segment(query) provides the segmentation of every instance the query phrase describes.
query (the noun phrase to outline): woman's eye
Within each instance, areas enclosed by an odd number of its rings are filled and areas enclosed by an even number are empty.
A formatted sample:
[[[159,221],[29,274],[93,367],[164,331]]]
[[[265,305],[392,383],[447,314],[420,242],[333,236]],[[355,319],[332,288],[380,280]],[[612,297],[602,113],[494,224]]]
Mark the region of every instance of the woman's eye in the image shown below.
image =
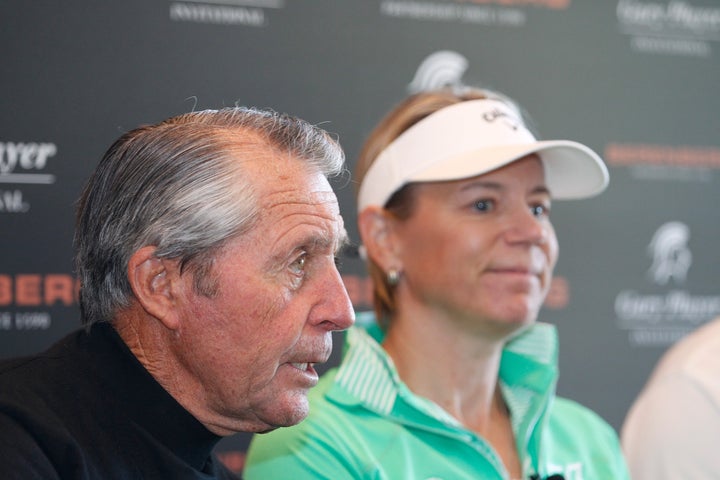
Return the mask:
[[[534,217],[545,217],[549,215],[550,211],[550,207],[545,205],[539,204],[540,205],[535,205],[531,206],[531,211]]]
[[[475,210],[482,212],[487,212],[491,210],[494,206],[494,201],[490,200],[479,200],[475,202],[473,206]]]

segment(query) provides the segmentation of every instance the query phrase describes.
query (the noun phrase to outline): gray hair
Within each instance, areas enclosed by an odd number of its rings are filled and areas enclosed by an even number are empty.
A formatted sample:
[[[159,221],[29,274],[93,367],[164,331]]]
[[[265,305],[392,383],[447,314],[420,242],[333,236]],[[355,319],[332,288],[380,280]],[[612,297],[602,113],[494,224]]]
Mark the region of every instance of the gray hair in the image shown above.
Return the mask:
[[[194,287],[200,293],[211,297],[216,288],[211,273],[215,253],[231,238],[252,228],[259,215],[258,203],[253,194],[252,183],[242,175],[242,160],[255,156],[261,148],[303,160],[329,178],[345,172],[344,155],[338,143],[326,132],[296,117],[271,111],[241,107],[185,113],[154,125],[140,127],[121,136],[108,150],[87,183],[78,204],[75,238],[75,266],[81,283],[80,304],[83,320],[86,326],[99,321],[111,321],[118,310],[129,306],[133,295],[127,276],[128,262],[133,253],[144,246],[156,246],[155,257],[178,259],[182,270],[188,269],[194,276]]]

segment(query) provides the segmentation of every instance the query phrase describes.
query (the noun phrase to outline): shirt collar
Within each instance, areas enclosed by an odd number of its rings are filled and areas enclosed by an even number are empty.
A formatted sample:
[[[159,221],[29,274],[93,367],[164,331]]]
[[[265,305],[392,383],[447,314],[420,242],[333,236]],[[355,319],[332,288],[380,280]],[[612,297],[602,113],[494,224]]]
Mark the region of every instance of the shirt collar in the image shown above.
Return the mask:
[[[199,471],[203,471],[214,447],[221,437],[211,432],[174,399],[150,374],[133,354],[112,326],[107,323],[98,323],[90,327],[88,346],[97,360],[95,371],[99,376],[103,385],[108,385],[110,390],[106,394],[115,396],[115,402],[121,404],[127,419],[162,444]]]
[[[399,395],[406,393],[414,397],[401,380],[391,359],[380,345],[384,334],[373,321],[372,315],[363,313],[357,315],[357,324],[347,332],[344,357],[334,382],[357,400],[379,414],[390,414]],[[539,395],[543,396],[553,390],[557,377],[557,334],[554,326],[542,323],[537,323],[508,342],[503,351],[500,368],[500,378],[504,393],[516,420],[524,417]],[[429,402],[423,399],[418,407],[427,411]],[[433,416],[439,415],[434,411]]]

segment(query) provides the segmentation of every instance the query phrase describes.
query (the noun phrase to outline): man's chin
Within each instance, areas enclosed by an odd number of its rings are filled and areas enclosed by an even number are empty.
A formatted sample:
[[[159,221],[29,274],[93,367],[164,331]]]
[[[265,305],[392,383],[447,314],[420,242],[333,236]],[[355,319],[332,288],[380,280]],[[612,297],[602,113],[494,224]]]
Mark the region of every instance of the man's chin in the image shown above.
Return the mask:
[[[270,433],[278,428],[282,428],[280,427],[271,427],[266,429],[257,431],[254,433],[261,434]]]
[[[309,412],[309,406],[306,396],[301,401],[295,397],[293,403],[282,405],[275,405],[276,408],[266,412],[260,417],[264,423],[261,427],[255,430],[256,433],[266,433],[279,428],[292,426],[298,424],[306,418]]]

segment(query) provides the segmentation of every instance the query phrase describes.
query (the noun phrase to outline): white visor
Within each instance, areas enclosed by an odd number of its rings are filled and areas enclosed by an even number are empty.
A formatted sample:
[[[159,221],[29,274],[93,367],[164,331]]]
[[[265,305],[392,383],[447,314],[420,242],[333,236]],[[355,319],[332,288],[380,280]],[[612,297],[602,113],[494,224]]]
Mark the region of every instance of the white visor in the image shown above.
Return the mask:
[[[394,193],[408,183],[456,180],[477,176],[497,169],[533,153],[540,157],[544,165],[545,181],[553,199],[577,199],[591,197],[603,191],[609,182],[608,171],[600,157],[588,147],[579,143],[565,140],[537,141],[514,110],[501,101],[483,99],[462,102],[442,109],[425,118],[404,132],[381,152],[367,172],[359,189],[358,213],[369,206],[384,206]]]

